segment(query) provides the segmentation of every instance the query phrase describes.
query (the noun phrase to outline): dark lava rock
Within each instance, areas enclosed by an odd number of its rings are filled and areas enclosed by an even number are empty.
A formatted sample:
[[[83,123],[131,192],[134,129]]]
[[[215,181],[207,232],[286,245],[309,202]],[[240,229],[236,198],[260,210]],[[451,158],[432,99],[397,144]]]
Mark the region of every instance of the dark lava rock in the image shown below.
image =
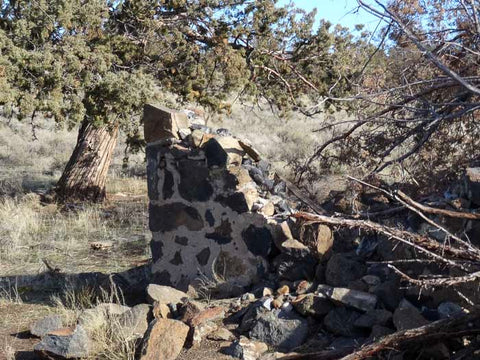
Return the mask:
[[[34,346],[34,350],[40,357],[49,359],[52,358],[69,359],[84,358],[88,356],[91,345],[91,341],[86,332],[81,325],[77,325],[75,329],[65,328],[54,331],[45,336],[40,343]]]
[[[346,287],[351,282],[360,278],[366,273],[367,267],[355,254],[349,253],[337,253],[332,256],[328,262],[325,275],[327,284],[334,286]]]
[[[288,352],[302,344],[306,339],[309,333],[309,329],[307,320],[293,312],[287,312],[279,310],[273,310],[266,312],[260,312],[257,317],[255,322],[249,333],[249,337],[266,343],[267,344],[277,347],[279,350]]]
[[[337,335],[345,336],[350,337],[361,335],[361,333],[354,325],[355,321],[361,316],[361,314],[353,310],[343,307],[332,309],[329,313],[328,313],[323,322],[326,329],[331,332]]]
[[[291,281],[303,280],[305,279],[310,280],[314,279],[317,261],[314,257],[309,256],[304,258],[299,258],[286,254],[281,254],[274,259],[273,264],[280,279],[288,280]]]

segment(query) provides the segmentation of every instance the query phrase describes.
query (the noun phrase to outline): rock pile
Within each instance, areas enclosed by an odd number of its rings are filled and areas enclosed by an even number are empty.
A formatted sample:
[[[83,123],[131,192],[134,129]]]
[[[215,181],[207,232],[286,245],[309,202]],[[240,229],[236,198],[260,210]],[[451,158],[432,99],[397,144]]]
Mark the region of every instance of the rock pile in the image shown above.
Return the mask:
[[[146,303],[129,307],[112,304],[102,304],[82,312],[75,327],[61,329],[59,318],[47,318],[32,326],[32,333],[43,338],[34,350],[43,357],[70,358],[94,356],[98,348],[95,335],[101,329],[115,324],[115,331],[136,344],[138,359],[175,359],[186,349],[193,349],[207,342],[220,342],[220,352],[241,359],[278,359],[292,353],[326,351],[333,360],[390,334],[424,326],[442,319],[453,319],[472,310],[471,298],[476,302],[480,298],[478,281],[452,289],[423,288],[405,285],[400,275],[390,267],[392,263],[409,275],[438,273],[439,265],[401,243],[396,243],[385,237],[348,229],[332,229],[327,226],[302,221],[290,215],[300,208],[300,201],[290,193],[287,183],[274,174],[270,167],[247,141],[233,137],[226,129],[209,129],[198,119],[189,119],[187,114],[147,105],[144,116],[147,145],[148,189],[150,201],[150,225],[153,235],[151,247],[153,259],[151,284],[145,290]],[[461,339],[435,339],[390,355],[396,359],[446,359],[477,339],[468,336]],[[358,208],[377,212],[388,200],[378,194],[368,193],[351,201]],[[480,178],[474,170],[467,172],[468,199],[473,209],[480,207]],[[428,223],[412,217],[390,220],[417,233],[431,230]],[[347,213],[345,196],[334,200],[325,206]],[[471,239],[478,242],[478,221],[470,221],[468,231],[477,237]],[[443,223],[449,228],[458,224]],[[440,268],[448,273],[453,270]]]

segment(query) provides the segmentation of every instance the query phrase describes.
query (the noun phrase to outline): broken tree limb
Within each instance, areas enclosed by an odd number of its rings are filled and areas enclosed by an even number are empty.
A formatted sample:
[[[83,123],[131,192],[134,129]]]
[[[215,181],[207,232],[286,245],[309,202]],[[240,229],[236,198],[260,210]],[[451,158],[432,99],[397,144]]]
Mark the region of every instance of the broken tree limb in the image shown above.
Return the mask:
[[[462,212],[429,207],[413,200],[400,190],[398,190],[397,195],[406,202],[422,211],[422,212],[432,214],[440,215],[453,218],[457,218],[471,220],[480,220],[480,213]]]
[[[299,219],[326,224],[354,228],[358,228],[383,234],[389,238],[394,239],[413,247],[418,250],[440,261],[468,272],[468,269],[463,265],[445,257],[446,254],[456,259],[471,260],[476,262],[480,262],[480,256],[467,250],[461,249],[445,244],[441,244],[433,239],[406,231],[390,227],[368,220],[347,219],[338,217],[332,217],[303,212],[296,212],[292,217]]]
[[[441,231],[449,237],[465,247],[465,250],[474,253],[480,258],[480,250],[468,242],[463,240],[457,236],[453,234],[445,228],[433,220],[429,218],[421,211],[410,203],[414,201],[409,198],[406,194],[402,193],[404,198],[409,199],[409,201],[406,201],[399,196],[396,192],[394,193],[382,188],[378,187],[356,178],[351,176],[346,176],[350,179],[359,183],[363,185],[374,189],[381,192],[393,200],[395,200],[405,207],[414,212],[418,215],[424,220],[431,225],[435,227]]]
[[[400,350],[415,344],[421,344],[440,341],[452,338],[478,334],[480,333],[480,327],[478,323],[480,320],[480,307],[475,307],[470,313],[451,318],[441,320],[416,328],[407,330],[399,331],[390,335],[385,336],[376,342],[365,346],[353,353],[342,358],[342,360],[360,360],[374,356],[380,352],[386,350]]]
[[[415,279],[406,274],[394,266],[390,264],[386,265],[402,277],[401,278],[413,284],[423,287],[431,287],[448,286],[459,285],[457,284],[472,282],[480,279],[480,271],[474,272],[470,274],[464,276],[452,277],[445,277],[429,279]]]

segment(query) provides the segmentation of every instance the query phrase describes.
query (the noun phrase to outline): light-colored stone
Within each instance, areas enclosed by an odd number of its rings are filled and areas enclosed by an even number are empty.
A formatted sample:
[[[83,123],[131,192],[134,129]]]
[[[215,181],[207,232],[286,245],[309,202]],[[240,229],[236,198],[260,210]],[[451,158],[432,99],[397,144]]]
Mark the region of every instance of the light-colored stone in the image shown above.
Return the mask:
[[[284,295],[286,295],[290,293],[290,290],[288,285],[285,285],[281,286],[281,287],[277,289],[277,294]]]
[[[155,318],[171,318],[172,316],[170,308],[167,304],[161,303],[160,303],[157,301],[155,301],[153,305],[153,314]]]
[[[189,124],[187,116],[185,113],[172,110],[159,106],[148,104],[144,107],[143,121],[144,123],[144,133],[145,141],[149,143],[170,138],[180,138],[178,133],[179,129],[189,128]]]
[[[40,337],[44,336],[50,332],[58,329],[62,327],[62,318],[58,315],[50,315],[52,316],[47,316],[37,321],[31,325],[30,329],[30,333],[35,336]]]
[[[275,212],[275,208],[272,202],[268,201],[267,201],[263,207],[259,210],[259,212],[266,216],[273,216]]]
[[[208,335],[207,336],[208,339],[216,341],[232,341],[236,338],[235,337],[231,331],[223,327],[221,327],[214,331]]]
[[[283,295],[279,295],[281,296],[277,296],[272,302],[272,307],[276,309],[277,309],[281,308],[284,302],[283,297]]]
[[[193,328],[192,345],[193,346],[198,346],[203,340],[206,337],[214,331],[218,329],[218,325],[211,321],[207,321]]]
[[[149,284],[146,290],[147,292],[147,298],[149,302],[153,304],[154,301],[156,301],[160,304],[174,304],[181,303],[184,298],[189,299],[186,293],[169,286],[160,285],[154,284]]]
[[[317,292],[322,295],[332,300],[364,312],[374,309],[377,303],[377,296],[365,292],[353,290],[346,288],[338,288],[332,287],[325,285],[319,285]]]
[[[98,241],[94,242],[91,242],[90,244],[90,248],[93,250],[107,250],[112,248],[113,246],[113,242],[109,241]]]
[[[329,227],[325,225],[320,224],[317,231],[316,248],[316,253],[319,258],[323,258],[328,255],[333,245],[334,237],[333,233]]]
[[[135,339],[142,338],[147,330],[150,318],[151,318],[151,307],[147,304],[139,304],[122,314],[118,316],[117,320],[119,325],[119,329],[118,330],[121,334],[122,338],[127,339]]]
[[[178,356],[183,347],[189,331],[189,327],[180,321],[169,319],[156,319],[151,322],[143,340],[142,348],[140,356],[140,360],[175,360]]]
[[[257,360],[263,354],[268,350],[268,346],[264,343],[257,341],[253,341],[242,335],[238,340],[234,341],[225,351],[225,353],[235,358],[246,360]]]

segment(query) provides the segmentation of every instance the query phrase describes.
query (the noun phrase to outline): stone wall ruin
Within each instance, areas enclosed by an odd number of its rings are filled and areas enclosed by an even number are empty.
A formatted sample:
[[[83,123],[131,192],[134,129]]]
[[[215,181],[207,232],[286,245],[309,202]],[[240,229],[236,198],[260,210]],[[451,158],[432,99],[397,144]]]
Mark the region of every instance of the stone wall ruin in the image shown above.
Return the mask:
[[[269,259],[277,251],[274,245],[283,242],[286,237],[281,217],[290,213],[290,203],[285,197],[286,185],[270,171],[270,167],[248,142],[234,138],[225,128],[215,131],[205,126],[197,119],[189,119],[186,113],[168,110],[157,106],[147,105],[144,110],[144,125],[146,142],[149,207],[149,225],[153,235],[151,245],[153,261],[152,272],[153,282],[185,290],[190,286],[206,280],[214,282],[230,291],[239,290],[257,281],[268,271]]]

